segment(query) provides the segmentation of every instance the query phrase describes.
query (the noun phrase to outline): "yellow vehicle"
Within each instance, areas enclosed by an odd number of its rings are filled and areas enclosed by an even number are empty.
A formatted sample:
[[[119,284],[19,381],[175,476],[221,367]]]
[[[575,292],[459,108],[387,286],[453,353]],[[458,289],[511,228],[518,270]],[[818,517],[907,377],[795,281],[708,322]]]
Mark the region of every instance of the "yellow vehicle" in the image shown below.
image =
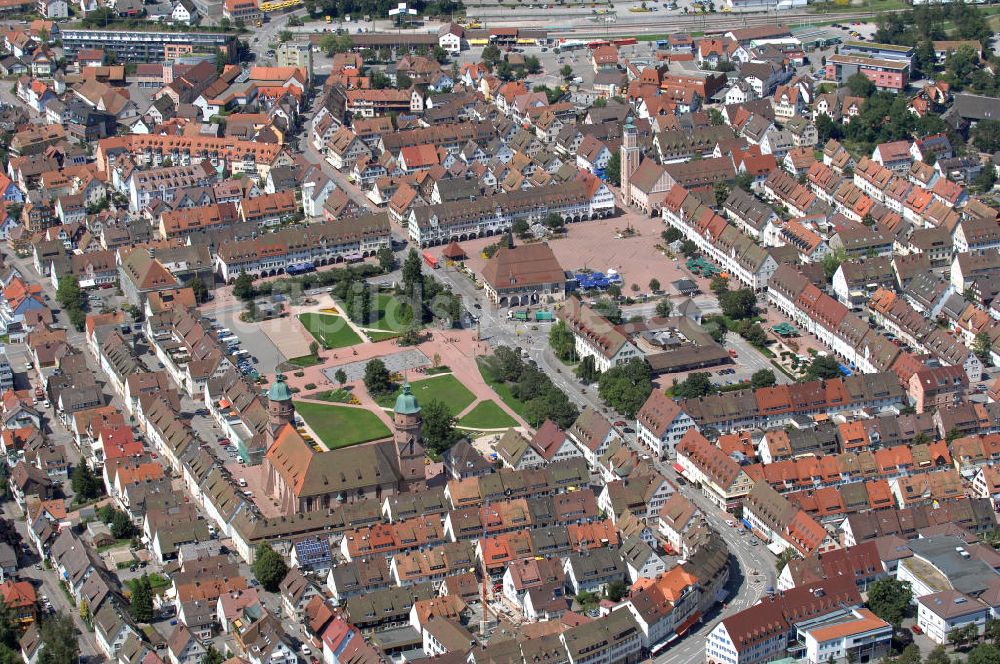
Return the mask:
[[[328,15],[326,16],[325,17],[325,22],[329,25],[332,21],[331,17]]]
[[[476,19],[470,19],[470,20],[467,27],[471,29],[477,29],[482,27],[482,22]]]
[[[260,20],[259,19],[256,23],[256,27],[260,28],[261,27],[263,26],[263,22]]]

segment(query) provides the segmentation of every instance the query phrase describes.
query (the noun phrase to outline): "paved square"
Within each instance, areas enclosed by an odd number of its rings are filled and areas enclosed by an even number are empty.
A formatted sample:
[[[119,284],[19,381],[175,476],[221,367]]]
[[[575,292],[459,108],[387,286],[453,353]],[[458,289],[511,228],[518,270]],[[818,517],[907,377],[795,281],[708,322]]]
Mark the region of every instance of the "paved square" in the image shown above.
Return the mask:
[[[430,366],[431,361],[421,350],[414,348],[381,357],[390,373],[402,372]],[[331,383],[336,383],[335,373],[340,368],[346,373],[348,382],[363,379],[365,367],[368,360],[352,362],[325,367],[321,370]]]

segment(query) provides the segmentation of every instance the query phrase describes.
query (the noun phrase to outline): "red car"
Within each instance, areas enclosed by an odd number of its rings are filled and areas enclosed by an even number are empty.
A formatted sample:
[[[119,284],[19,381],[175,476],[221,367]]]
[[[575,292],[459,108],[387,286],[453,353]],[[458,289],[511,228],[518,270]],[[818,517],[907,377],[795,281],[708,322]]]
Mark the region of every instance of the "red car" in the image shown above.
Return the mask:
[[[616,421],[615,423],[614,421],[614,426],[621,427],[627,426],[625,421]]]
[[[923,633],[923,631],[918,625],[914,625],[909,629],[915,634],[919,635]]]

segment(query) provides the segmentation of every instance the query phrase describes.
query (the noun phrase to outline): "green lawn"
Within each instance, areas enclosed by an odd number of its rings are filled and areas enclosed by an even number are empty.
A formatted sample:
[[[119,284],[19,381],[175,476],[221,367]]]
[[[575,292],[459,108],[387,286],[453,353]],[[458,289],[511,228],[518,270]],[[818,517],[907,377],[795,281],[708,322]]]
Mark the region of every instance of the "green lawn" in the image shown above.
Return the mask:
[[[498,429],[518,426],[517,422],[511,417],[493,400],[488,400],[479,403],[466,415],[458,422],[458,426],[474,429]]]
[[[413,313],[410,306],[392,294],[384,293],[377,293],[374,299],[373,315],[374,321],[363,327],[392,332],[401,332],[407,329],[413,320]]]
[[[526,416],[526,408],[524,403],[516,398],[506,384],[496,379],[490,372],[483,362],[480,360],[476,363],[485,382],[493,388],[495,392],[508,407],[524,419]]]
[[[312,313],[303,313],[298,316],[300,322],[324,348],[333,349],[347,347],[361,343],[361,339],[342,317],[330,314]]]
[[[462,411],[475,401],[475,395],[456,378],[452,375],[442,375],[410,383],[410,386],[419,403],[426,403],[434,399],[441,401],[456,415]],[[391,394],[380,397],[376,400],[379,405],[385,408],[392,408],[401,388]]]
[[[296,410],[309,425],[322,442],[330,449],[345,447],[373,440],[389,437],[391,433],[382,421],[373,413],[364,409],[296,401],[295,406]]]

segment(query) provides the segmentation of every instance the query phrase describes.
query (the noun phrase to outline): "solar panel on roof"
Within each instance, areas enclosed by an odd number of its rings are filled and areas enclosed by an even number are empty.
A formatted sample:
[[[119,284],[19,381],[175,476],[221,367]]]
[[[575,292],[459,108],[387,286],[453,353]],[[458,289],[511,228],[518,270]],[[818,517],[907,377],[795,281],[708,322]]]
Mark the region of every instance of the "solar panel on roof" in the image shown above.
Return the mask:
[[[332,557],[327,540],[313,539],[301,541],[295,544],[296,553],[299,559],[302,563],[310,563],[328,560]]]

